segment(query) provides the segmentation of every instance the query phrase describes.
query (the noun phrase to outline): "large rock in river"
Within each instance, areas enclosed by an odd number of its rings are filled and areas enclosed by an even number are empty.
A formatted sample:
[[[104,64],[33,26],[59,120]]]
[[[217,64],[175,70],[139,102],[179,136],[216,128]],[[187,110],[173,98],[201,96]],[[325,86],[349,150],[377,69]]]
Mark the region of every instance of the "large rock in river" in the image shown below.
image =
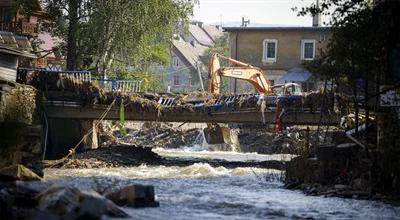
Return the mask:
[[[42,192],[38,195],[39,201],[39,209],[43,211],[47,211],[64,217],[66,219],[101,219],[104,214],[111,217],[129,217],[129,215],[122,210],[116,205],[111,201],[96,192],[92,190],[83,191],[76,188],[64,187],[54,187]]]
[[[154,186],[146,185],[131,185],[117,191],[107,194],[106,197],[111,200],[117,204],[121,206],[125,206],[125,205],[136,208],[145,207],[158,207],[159,203],[155,200]]]

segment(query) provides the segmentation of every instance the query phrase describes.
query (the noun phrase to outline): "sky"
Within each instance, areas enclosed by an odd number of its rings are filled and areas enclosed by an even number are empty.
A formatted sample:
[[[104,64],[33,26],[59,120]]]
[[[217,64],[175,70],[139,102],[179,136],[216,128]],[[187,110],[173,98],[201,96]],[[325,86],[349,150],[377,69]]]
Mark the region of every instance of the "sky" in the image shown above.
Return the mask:
[[[296,7],[300,9],[305,6],[309,6],[317,0],[199,0],[200,4],[195,6],[193,20],[201,21],[210,24],[222,24],[224,26],[230,25],[234,22],[241,23],[242,16],[246,20],[250,19],[250,26],[252,24],[292,26],[312,26],[312,20],[311,16],[299,17],[297,16],[297,12],[293,12],[291,8]],[[321,21],[326,21],[327,17],[323,17]]]

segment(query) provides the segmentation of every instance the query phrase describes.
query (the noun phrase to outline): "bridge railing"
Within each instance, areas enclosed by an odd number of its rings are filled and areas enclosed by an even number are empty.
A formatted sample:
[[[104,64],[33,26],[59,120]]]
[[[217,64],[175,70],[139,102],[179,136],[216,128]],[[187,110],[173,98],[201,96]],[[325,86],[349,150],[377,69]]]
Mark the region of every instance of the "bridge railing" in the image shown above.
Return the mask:
[[[93,78],[90,71],[73,71],[55,70],[51,70],[40,68],[18,68],[18,81],[21,83],[28,83],[28,79],[30,75],[34,74],[45,75],[47,86],[47,88],[52,87],[56,88],[65,87],[65,79],[77,85],[85,83],[92,82],[96,84],[104,90],[107,91],[111,91],[129,93],[137,93],[142,92],[142,80],[129,80],[107,79],[97,79]],[[51,78],[53,80],[47,80]]]
[[[67,79],[73,82],[74,83],[91,82],[92,78],[91,73],[90,71],[77,71],[55,70],[50,70],[42,68],[18,68],[18,70],[17,79],[22,83],[27,83],[27,77],[28,79],[30,74],[31,75],[35,73],[42,74],[46,74],[50,76],[54,76],[58,79]]]
[[[137,93],[142,92],[141,88],[142,84],[142,80],[124,80],[108,79],[104,80],[97,79],[92,81],[97,82],[100,87],[106,91],[111,91],[129,93]]]
[[[91,82],[91,72],[89,71],[54,71],[53,72],[59,74],[61,78],[68,79],[72,81],[74,83],[87,82]],[[45,72],[51,73],[52,71],[48,71]]]

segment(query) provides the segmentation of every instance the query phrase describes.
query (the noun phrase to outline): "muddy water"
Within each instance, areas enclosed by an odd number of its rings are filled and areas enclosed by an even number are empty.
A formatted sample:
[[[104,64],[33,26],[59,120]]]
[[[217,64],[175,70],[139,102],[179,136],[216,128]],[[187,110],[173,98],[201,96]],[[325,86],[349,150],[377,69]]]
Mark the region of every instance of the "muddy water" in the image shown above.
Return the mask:
[[[51,184],[69,185],[81,188],[92,188],[106,192],[128,184],[154,184],[160,208],[133,209],[123,208],[135,219],[290,219],[294,218],[329,219],[393,219],[400,218],[400,208],[393,207],[379,202],[347,199],[304,196],[301,192],[283,189],[280,171],[256,168],[241,168],[229,169],[222,167],[213,167],[206,163],[198,163],[185,167],[148,166],[144,165],[136,168],[77,169],[64,170],[60,169],[50,169],[45,171],[45,177]],[[158,149],[161,154],[185,157],[223,157],[233,160],[263,160],[278,157],[286,159],[284,155],[276,156],[222,152],[212,152],[201,150],[196,153],[192,150],[184,149],[171,151]]]

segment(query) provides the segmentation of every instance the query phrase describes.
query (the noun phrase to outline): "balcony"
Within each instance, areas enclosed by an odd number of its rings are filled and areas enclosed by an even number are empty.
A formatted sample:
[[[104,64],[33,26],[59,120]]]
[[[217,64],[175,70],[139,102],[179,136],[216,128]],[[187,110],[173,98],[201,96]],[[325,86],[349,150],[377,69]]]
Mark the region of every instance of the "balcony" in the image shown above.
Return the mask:
[[[3,31],[12,32],[16,34],[22,35],[33,36],[37,36],[39,32],[39,24],[35,23],[21,22],[1,22],[0,20],[0,31]]]

